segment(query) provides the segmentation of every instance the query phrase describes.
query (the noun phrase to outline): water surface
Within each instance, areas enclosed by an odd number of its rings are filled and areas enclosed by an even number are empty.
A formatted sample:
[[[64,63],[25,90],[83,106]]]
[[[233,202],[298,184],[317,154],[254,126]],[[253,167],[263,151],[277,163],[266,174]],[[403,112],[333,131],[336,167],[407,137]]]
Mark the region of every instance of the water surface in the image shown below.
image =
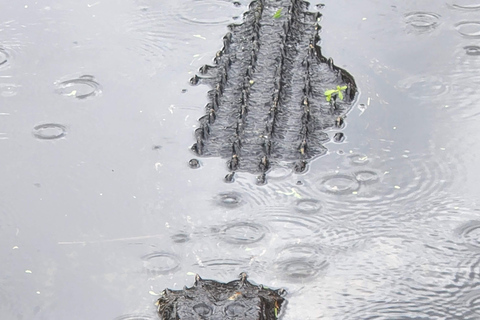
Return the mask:
[[[194,282],[194,274],[227,282],[245,270],[253,281],[287,289],[289,301],[283,319],[478,319],[480,315],[479,266],[480,234],[478,140],[480,66],[479,27],[480,2],[473,0],[384,2],[372,1],[324,1],[321,35],[323,53],[353,75],[361,92],[358,103],[347,116],[344,142],[326,144],[329,153],[311,162],[308,173],[298,175],[278,165],[269,175],[268,185],[256,186],[254,174],[240,173],[233,184],[224,184],[225,162],[217,158],[201,158],[199,169],[189,169],[194,130],[207,102],[207,86],[190,87],[187,80],[220,49],[227,24],[240,21],[250,1],[204,0],[159,1],[139,0],[120,3],[112,1],[76,1],[21,3],[4,1],[0,15],[0,246],[0,319],[156,319],[154,302],[163,288],[179,289]]]

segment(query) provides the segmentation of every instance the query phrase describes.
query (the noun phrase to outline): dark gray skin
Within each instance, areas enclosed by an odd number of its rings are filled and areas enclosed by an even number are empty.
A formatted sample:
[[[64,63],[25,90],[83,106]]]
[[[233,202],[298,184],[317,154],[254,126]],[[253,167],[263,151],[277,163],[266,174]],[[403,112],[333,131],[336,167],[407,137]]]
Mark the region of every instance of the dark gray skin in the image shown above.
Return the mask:
[[[176,291],[165,289],[158,300],[158,313],[162,320],[193,319],[200,319],[221,320],[232,319],[255,320],[276,320],[280,316],[282,305],[287,301],[281,296],[285,294],[284,289],[274,290],[265,288],[261,285],[254,285],[248,281],[246,273],[242,273],[239,280],[235,280],[228,283],[223,283],[212,280],[203,280],[197,275],[193,287]]]

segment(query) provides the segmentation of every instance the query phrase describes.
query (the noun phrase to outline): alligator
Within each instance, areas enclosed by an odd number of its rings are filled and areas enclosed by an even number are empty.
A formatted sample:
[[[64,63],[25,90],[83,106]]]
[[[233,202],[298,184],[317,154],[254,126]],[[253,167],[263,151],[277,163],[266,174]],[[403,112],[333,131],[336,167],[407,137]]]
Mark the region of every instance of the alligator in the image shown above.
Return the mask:
[[[193,85],[204,83],[211,86],[206,107],[206,114],[199,119],[199,125],[195,132],[196,143],[190,148],[199,156],[210,156],[226,158],[229,172],[224,180],[232,182],[236,171],[245,171],[258,174],[257,184],[266,184],[266,172],[278,165],[290,168],[299,173],[307,171],[307,161],[326,153],[325,143],[331,140],[325,130],[330,129],[338,130],[331,139],[340,143],[345,137],[339,130],[343,128],[346,115],[353,105],[357,95],[357,88],[353,77],[345,70],[336,66],[332,60],[323,56],[319,45],[320,13],[308,11],[309,3],[302,0],[256,0],[251,2],[241,24],[228,25],[229,31],[223,38],[223,48],[214,56],[213,65],[204,65],[190,81]],[[198,168],[198,160],[191,159],[191,168]],[[327,91],[334,94],[326,96]]]
[[[165,289],[157,301],[159,317],[163,320],[196,319],[225,320],[233,319],[252,320],[275,320],[280,316],[281,308],[286,300],[282,297],[286,291],[282,289],[274,290],[250,283],[247,279],[246,273],[242,273],[239,280],[235,280],[227,283],[223,283],[212,280],[202,280],[199,275],[196,275],[194,286],[190,288],[185,287],[183,290],[173,290]]]

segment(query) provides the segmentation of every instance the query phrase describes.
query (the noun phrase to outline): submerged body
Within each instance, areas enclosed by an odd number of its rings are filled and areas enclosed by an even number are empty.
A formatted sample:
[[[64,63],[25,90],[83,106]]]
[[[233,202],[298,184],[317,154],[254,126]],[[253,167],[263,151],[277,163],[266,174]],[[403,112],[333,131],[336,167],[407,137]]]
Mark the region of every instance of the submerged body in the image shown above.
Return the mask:
[[[206,82],[214,88],[209,92],[210,101],[206,107],[206,115],[200,119],[200,127],[196,131],[196,142],[192,148],[198,154],[204,156],[220,156],[228,159],[227,166],[232,173],[238,170],[260,173],[259,182],[265,181],[265,173],[273,166],[279,163],[292,167],[298,172],[304,172],[307,160],[325,153],[324,143],[330,140],[325,130],[340,124],[352,105],[357,91],[353,77],[321,55],[318,32],[320,13],[308,12],[308,3],[300,0],[258,0],[252,2],[242,24],[229,26],[230,31],[224,38],[224,48],[216,54],[214,66],[205,66],[200,69],[201,75],[193,78],[191,83]],[[324,92],[336,87],[346,87],[344,99],[338,99],[338,95],[327,101]]]

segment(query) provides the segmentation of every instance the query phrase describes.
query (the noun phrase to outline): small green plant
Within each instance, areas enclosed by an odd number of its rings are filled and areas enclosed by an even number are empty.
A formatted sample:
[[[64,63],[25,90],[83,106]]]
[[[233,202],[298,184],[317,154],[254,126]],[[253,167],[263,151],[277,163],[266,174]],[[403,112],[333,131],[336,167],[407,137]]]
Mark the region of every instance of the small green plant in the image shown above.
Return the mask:
[[[347,88],[347,86],[341,86],[343,87],[337,86],[337,88],[335,89],[327,90],[323,93],[326,97],[326,101],[330,102],[332,95],[336,95],[341,99],[339,100],[343,100],[343,95],[342,91],[345,91]]]
[[[273,16],[274,19],[277,19],[281,17],[282,8],[281,8],[277,10]]]

